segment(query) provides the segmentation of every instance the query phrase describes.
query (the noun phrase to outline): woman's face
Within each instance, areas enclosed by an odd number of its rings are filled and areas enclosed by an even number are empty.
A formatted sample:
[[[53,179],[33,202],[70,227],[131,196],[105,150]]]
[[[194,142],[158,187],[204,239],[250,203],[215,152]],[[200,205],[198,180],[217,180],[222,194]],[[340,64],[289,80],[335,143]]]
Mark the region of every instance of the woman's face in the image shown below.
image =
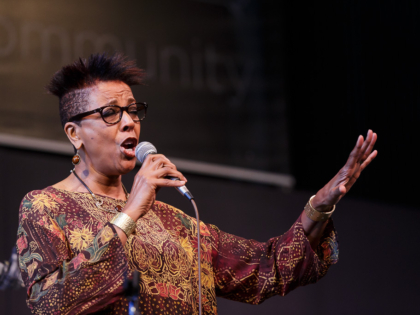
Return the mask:
[[[78,135],[83,143],[82,152],[88,171],[91,167],[97,172],[109,176],[122,175],[127,173],[135,167],[136,160],[135,155],[135,148],[138,142],[140,131],[140,122],[134,122],[125,110],[119,123],[111,125],[104,122],[99,112],[83,118],[78,129]],[[100,82],[90,89],[89,94],[89,104],[86,112],[106,105],[117,105],[122,107],[137,102],[134,98],[130,87],[125,83],[118,81],[111,81],[109,82]]]

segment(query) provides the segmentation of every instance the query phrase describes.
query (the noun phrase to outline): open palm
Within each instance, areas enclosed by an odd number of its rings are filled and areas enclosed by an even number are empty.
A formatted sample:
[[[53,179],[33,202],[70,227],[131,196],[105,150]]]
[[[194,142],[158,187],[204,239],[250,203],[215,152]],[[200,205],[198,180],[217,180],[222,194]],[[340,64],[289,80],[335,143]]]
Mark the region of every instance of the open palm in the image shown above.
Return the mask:
[[[338,203],[341,198],[348,192],[360,176],[362,171],[368,166],[377,155],[377,151],[376,150],[372,152],[374,146],[377,139],[377,134],[369,130],[367,134],[366,140],[364,140],[363,136],[359,136],[355,146],[350,155],[346,163],[334,177],[320,190],[318,192],[312,201],[313,207],[319,211],[327,211],[331,209],[331,207]]]

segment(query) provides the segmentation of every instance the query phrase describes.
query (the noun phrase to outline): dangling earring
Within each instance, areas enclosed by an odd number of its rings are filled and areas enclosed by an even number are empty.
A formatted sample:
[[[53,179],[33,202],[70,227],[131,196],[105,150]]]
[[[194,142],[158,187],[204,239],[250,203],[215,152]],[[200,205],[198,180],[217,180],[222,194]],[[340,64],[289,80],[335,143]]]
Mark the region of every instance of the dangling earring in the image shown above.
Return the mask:
[[[72,164],[75,166],[80,163],[80,158],[79,151],[78,149],[76,153],[72,158]]]

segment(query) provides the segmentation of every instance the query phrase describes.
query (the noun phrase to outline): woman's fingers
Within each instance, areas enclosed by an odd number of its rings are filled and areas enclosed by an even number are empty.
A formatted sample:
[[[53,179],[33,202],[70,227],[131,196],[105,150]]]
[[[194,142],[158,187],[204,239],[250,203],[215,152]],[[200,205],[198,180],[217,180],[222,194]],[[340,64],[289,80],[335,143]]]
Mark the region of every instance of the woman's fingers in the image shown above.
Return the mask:
[[[163,161],[169,163],[170,163],[169,159],[167,159],[164,155],[160,154],[150,154],[148,155],[147,155],[142,165],[143,168],[143,166],[148,167],[152,164],[156,164]]]
[[[372,134],[373,134],[371,130],[368,130],[365,141],[364,141],[359,153],[359,160],[361,159],[369,145],[372,139]]]
[[[178,178],[182,181],[186,181],[186,179],[184,175],[177,170],[176,166],[172,163],[171,163],[169,159],[162,155],[158,155],[151,165],[151,168],[157,171],[158,177],[172,176]]]
[[[156,170],[164,166],[168,166],[172,168],[176,169],[176,167],[172,162],[171,164],[170,160],[163,155],[161,154],[151,154],[146,157],[146,158],[142,166],[142,167],[147,168],[151,167],[152,168]]]
[[[349,190],[360,176],[362,171],[370,164],[377,155],[377,150],[373,151],[368,157],[361,165],[353,175],[350,179],[346,185],[347,189],[347,191]]]
[[[156,188],[156,190],[160,187],[177,187],[185,185],[186,181],[185,177],[179,172],[172,169],[168,167],[164,167],[154,171],[150,174],[150,176],[148,180],[149,184],[150,184]],[[181,180],[173,180],[167,177],[179,178]]]
[[[167,158],[163,155],[159,154],[153,154],[155,155],[150,155],[146,157],[145,163],[142,166],[140,170],[146,171],[150,170],[152,172],[162,170],[163,169],[168,171],[162,171],[168,173],[168,176],[172,176],[177,177],[181,180],[187,181],[186,180],[186,179],[181,173],[177,171],[176,166]],[[173,170],[176,171],[176,175],[169,175],[169,170]],[[161,177],[163,176],[158,176]]]
[[[360,172],[364,170],[373,160],[377,155],[377,150],[373,151],[373,152],[369,154],[369,156],[365,159],[360,168]]]
[[[372,132],[372,130],[369,130],[366,137],[366,140],[363,139],[363,136],[359,136],[355,146],[350,155],[347,161],[346,165],[350,168],[354,166],[358,163],[362,164],[365,161],[372,151],[377,139],[377,134]]]
[[[372,136],[371,141],[369,141],[368,145],[362,157],[362,161],[365,161],[367,158],[371,153],[376,142],[377,138],[377,134],[375,133],[373,133]]]
[[[164,178],[159,178],[161,179],[155,179],[154,181],[156,186],[159,187],[179,187],[185,185],[186,182],[184,181],[173,180]]]
[[[359,163],[363,158],[365,154],[368,149],[373,138],[373,134],[372,130],[368,130],[366,137],[366,139],[364,140],[362,145],[356,156],[356,163]]]
[[[353,185],[359,177],[364,168],[366,168],[370,163],[377,155],[377,151],[371,152],[372,151],[377,139],[377,135],[370,130],[369,129],[365,140],[363,140],[363,136],[359,136],[355,146],[350,155],[346,164],[344,168],[347,179],[346,181],[342,181],[339,185],[342,185],[343,189],[343,195],[348,192]],[[335,187],[339,188],[340,186]]]
[[[147,183],[145,185],[157,192],[159,187],[178,187],[184,185],[187,180],[183,174],[177,170],[175,165],[167,158],[161,154],[151,154],[147,156],[138,173],[135,181],[140,184],[139,189],[143,183]],[[172,180],[164,177],[174,177],[180,180]]]
[[[360,155],[361,150],[364,143],[363,135],[362,137],[361,134],[358,138],[355,146],[351,152],[347,161],[347,166],[350,167],[356,164]]]
[[[183,174],[178,171],[168,167],[163,167],[153,172],[152,175],[153,178],[162,178],[170,176],[171,177],[175,177],[181,180],[182,181],[186,182],[186,178],[183,175]]]

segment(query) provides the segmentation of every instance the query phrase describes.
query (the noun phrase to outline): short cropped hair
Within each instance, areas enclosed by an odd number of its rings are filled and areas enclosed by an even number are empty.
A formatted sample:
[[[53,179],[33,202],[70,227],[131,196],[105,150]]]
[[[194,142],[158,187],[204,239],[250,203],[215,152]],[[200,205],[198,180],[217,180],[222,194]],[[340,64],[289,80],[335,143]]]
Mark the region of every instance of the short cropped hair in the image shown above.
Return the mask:
[[[116,53],[108,56],[105,52],[101,54],[93,54],[87,60],[81,58],[73,63],[64,67],[54,74],[50,82],[46,88],[49,93],[59,97],[59,110],[61,122],[63,127],[72,116],[84,112],[88,106],[89,92],[89,87],[94,87],[98,82],[113,81],[120,81],[125,83],[130,86],[143,84],[144,71],[136,66],[135,61],[129,60],[122,53]]]

